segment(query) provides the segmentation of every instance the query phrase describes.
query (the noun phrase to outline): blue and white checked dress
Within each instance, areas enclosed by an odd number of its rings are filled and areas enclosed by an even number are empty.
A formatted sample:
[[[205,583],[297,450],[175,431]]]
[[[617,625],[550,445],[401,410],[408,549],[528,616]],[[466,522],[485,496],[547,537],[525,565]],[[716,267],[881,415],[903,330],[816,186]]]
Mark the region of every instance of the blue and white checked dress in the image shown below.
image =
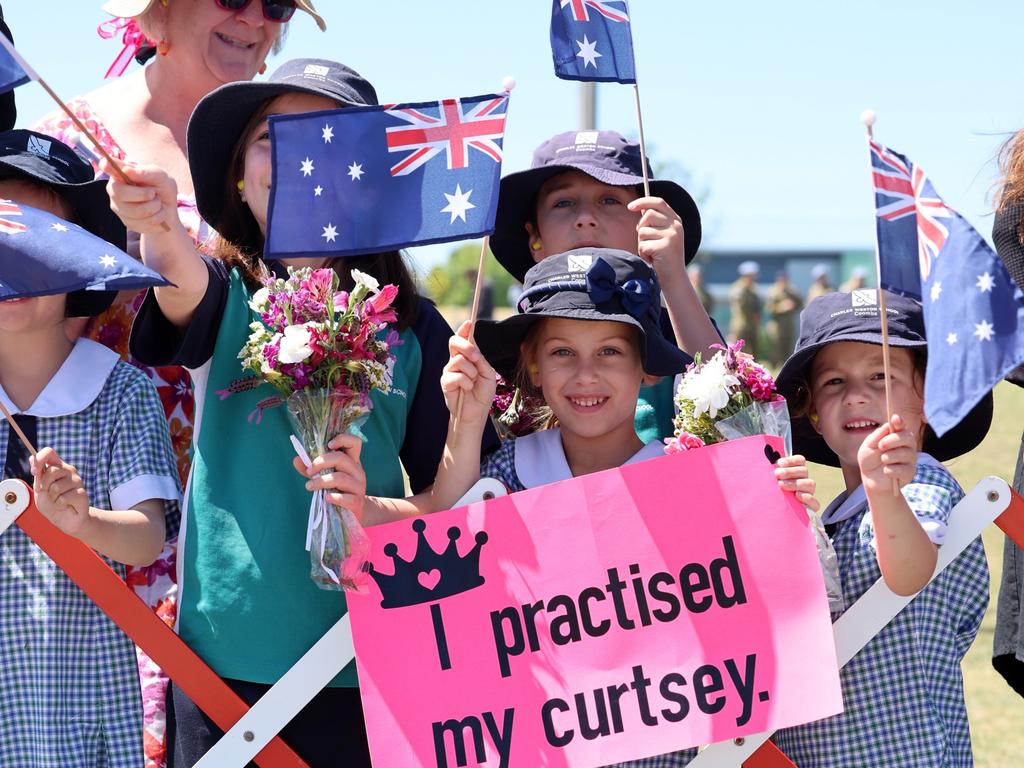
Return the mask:
[[[15,524],[0,535],[0,766],[14,768],[140,768],[143,764],[141,695],[134,645]],[[79,340],[69,358],[25,414],[36,417],[37,447],[49,446],[79,470],[93,507],[123,509],[149,498],[165,498],[168,535],[176,531],[179,493],[175,464],[161,405],[151,382],[141,371],[118,361],[117,355],[92,341]],[[10,428],[0,417],[0,457],[6,456]],[[15,415],[19,412],[1,389],[0,396]],[[111,563],[123,579],[125,566]]]
[[[501,446],[487,457],[481,465],[480,476],[498,479],[512,492],[516,492],[548,483],[572,478],[572,474],[562,447],[558,427],[537,432],[526,436],[502,442]],[[617,768],[680,768],[687,765],[696,755],[697,749],[690,749],[620,764]],[[661,442],[654,440],[647,444],[626,463],[632,463],[665,455]]]
[[[973,766],[968,722],[960,664],[977,633],[988,602],[989,577],[983,546],[978,538],[929,585],[840,671],[845,712],[833,717],[777,732],[774,741],[799,768],[898,768],[948,768]],[[839,522],[832,540],[838,557],[846,606],[852,605],[881,576],[875,553],[872,520],[865,500],[851,517]],[[903,489],[903,494],[933,541],[942,543],[950,510],[965,495],[955,479],[940,463],[922,453],[913,482]]]

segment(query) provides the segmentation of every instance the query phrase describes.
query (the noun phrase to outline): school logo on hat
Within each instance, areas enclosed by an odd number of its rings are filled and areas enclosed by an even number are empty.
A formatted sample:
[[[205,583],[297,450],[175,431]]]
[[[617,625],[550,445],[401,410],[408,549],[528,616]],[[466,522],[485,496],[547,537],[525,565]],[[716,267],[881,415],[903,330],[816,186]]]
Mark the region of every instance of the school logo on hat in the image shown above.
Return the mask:
[[[326,77],[330,71],[329,67],[321,65],[309,64],[304,69],[303,74],[318,77]]]
[[[878,304],[877,293],[875,289],[857,289],[851,292],[851,303],[853,307],[877,307]]]
[[[597,143],[599,134],[597,131],[581,131],[576,133],[575,140],[575,146],[578,152],[582,149],[588,149],[593,150]]]
[[[41,157],[48,158],[50,155],[50,151],[52,146],[52,142],[39,136],[29,135],[27,141],[26,150]]]
[[[593,257],[589,254],[571,254],[567,256],[567,269],[571,272],[585,272],[589,270],[593,262]]]

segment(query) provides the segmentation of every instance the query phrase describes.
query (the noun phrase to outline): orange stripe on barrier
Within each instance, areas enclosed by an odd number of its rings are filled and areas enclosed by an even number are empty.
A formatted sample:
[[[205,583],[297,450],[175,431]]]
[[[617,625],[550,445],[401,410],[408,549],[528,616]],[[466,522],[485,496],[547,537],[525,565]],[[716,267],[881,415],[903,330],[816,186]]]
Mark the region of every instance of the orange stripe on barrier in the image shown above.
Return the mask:
[[[1009,538],[1013,540],[1018,547],[1024,548],[1024,499],[1015,491],[1011,489],[1011,500],[1010,505],[1000,516],[996,518],[995,522]]]
[[[791,762],[783,752],[772,741],[766,741],[754,754],[743,763],[743,768],[796,768],[795,764]]]
[[[38,511],[30,493],[30,505],[16,520],[17,524],[96,604],[137,645],[145,651],[201,710],[226,732],[250,709],[128,586],[92,549],[80,541],[61,532]],[[259,768],[308,768],[307,764],[276,735],[254,759]]]

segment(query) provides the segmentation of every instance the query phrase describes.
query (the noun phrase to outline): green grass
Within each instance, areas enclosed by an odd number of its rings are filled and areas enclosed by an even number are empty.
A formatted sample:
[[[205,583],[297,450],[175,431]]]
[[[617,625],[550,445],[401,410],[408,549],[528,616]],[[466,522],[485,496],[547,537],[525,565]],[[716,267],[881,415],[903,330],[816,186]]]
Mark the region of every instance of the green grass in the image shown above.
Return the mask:
[[[990,603],[979,633],[963,664],[966,697],[976,764],[977,768],[1003,768],[1024,763],[1024,702],[991,667],[991,659],[998,586],[1002,571],[1004,535],[993,524],[983,535],[991,576]],[[993,426],[985,440],[976,450],[946,464],[967,491],[984,476],[995,475],[1012,482],[1024,419],[1024,390],[1003,382],[996,390]],[[843,488],[840,470],[814,465],[811,473],[818,481],[818,497],[825,502],[833,498]]]

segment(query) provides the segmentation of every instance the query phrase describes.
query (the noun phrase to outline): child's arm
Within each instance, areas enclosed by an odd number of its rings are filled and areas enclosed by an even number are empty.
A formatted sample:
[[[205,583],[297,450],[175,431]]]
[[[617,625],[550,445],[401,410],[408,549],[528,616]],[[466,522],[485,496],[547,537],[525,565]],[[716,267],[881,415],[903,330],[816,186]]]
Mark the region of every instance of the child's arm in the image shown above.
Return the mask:
[[[308,470],[298,458],[293,462],[297,471],[309,478],[307,490],[328,489],[327,500],[351,509],[364,525],[368,526],[447,509],[454,505],[479,478],[481,442],[495,388],[495,372],[468,338],[469,326],[467,321],[449,341],[450,359],[442,374],[441,385],[450,414],[449,425],[444,451],[433,485],[420,493],[404,499],[365,496],[365,474],[359,461],[360,440],[350,435],[340,435],[328,444],[332,451],[316,459]],[[464,392],[461,417],[455,421],[459,390]],[[320,476],[322,470],[331,470],[329,474]]]
[[[661,197],[643,197],[629,203],[629,210],[642,212],[638,228],[638,255],[652,265],[659,279],[677,342],[682,350],[693,356],[699,353],[707,360],[715,351],[709,348],[714,344],[721,344],[722,340],[704,309],[686,273],[683,224],[679,216]]]
[[[116,561],[129,565],[142,566],[151,564],[159,554],[163,546],[165,535],[164,502],[158,498],[145,500],[126,510],[104,510],[91,507],[83,482],[75,467],[62,461],[52,448],[43,448],[31,461],[36,505],[40,512],[63,532],[79,539],[98,552]]]
[[[173,179],[158,166],[135,166],[127,163],[122,168],[131,183],[120,181],[104,159],[99,168],[111,175],[107,185],[112,208],[128,229],[139,233],[143,261],[174,285],[153,289],[160,309],[169,322],[178,327],[186,326],[206,292],[209,275],[192,239],[180,221],[177,210],[177,188]]]
[[[777,461],[774,472],[780,488],[785,491],[794,493],[798,501],[815,512],[820,511],[820,504],[814,495],[816,488],[816,481],[809,477],[806,459],[801,454],[791,456],[781,456]]]
[[[875,529],[878,563],[886,584],[895,594],[912,595],[924,587],[934,571],[937,559],[937,547],[930,539],[902,494],[893,494],[893,478],[902,486],[911,483],[916,472],[917,458],[916,438],[905,429],[902,418],[894,414],[891,422],[881,426],[865,440],[858,453],[858,462]]]

